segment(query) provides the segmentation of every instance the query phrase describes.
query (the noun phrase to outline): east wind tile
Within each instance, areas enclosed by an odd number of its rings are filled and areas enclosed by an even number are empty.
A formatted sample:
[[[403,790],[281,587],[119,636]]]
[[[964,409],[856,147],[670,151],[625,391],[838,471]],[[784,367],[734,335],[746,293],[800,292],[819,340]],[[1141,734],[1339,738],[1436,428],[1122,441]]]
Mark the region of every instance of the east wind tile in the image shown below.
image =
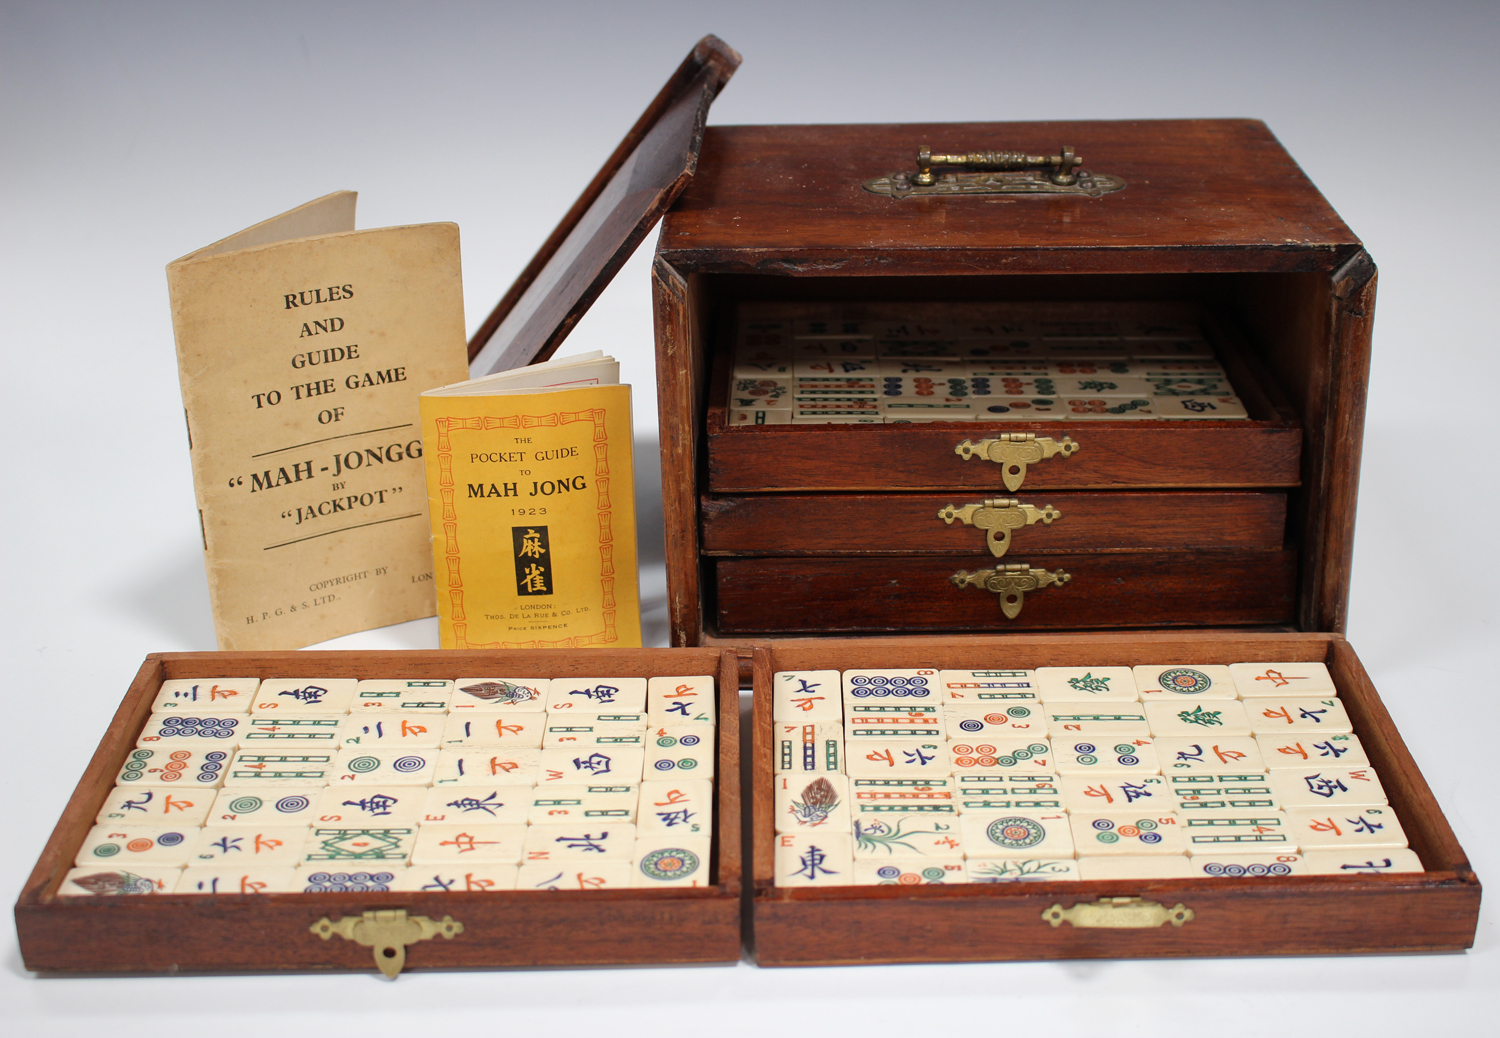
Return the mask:
[[[643,835],[636,840],[630,859],[632,873],[631,886],[638,888],[671,887],[706,887],[711,885],[711,841],[707,836],[687,837],[675,835]]]
[[[487,824],[423,825],[419,830],[412,853],[412,866],[428,866],[436,864],[518,864],[522,858],[523,846],[530,829],[523,825]]]
[[[849,776],[868,777],[897,776],[928,777],[943,777],[952,773],[952,765],[944,743],[936,741],[913,739],[871,739],[846,754],[846,769]]]
[[[713,783],[705,779],[671,780],[647,779],[641,783],[636,818],[638,837],[656,834],[711,835],[713,826]]]
[[[1387,848],[1372,852],[1362,852],[1355,850],[1323,850],[1307,852],[1303,857],[1307,873],[1317,875],[1420,873],[1425,871],[1421,862],[1415,852],[1402,848]]]
[[[398,861],[386,863],[318,864],[300,866],[295,870],[297,890],[304,893],[371,893],[393,891],[408,873],[404,864]]]
[[[971,859],[966,861],[966,881],[972,883],[1048,882],[1077,880],[1081,878],[1076,860],[1072,858],[1053,858],[1021,859],[994,858],[990,859]]]
[[[533,786],[538,779],[543,750],[531,748],[504,748],[491,750],[440,749],[432,781],[433,787],[508,785]]]
[[[547,728],[547,715],[534,713],[469,713],[448,715],[435,725],[437,740],[434,744],[449,748],[541,748]],[[394,742],[396,733],[390,732],[387,742]],[[401,725],[407,727],[408,719],[402,718]]]
[[[942,690],[941,701],[945,707],[978,707],[1002,709],[1010,705],[1034,706],[1041,701],[1034,671],[1023,669],[990,669],[986,670],[939,670],[939,686]]]
[[[647,682],[645,678],[580,677],[580,678],[554,678],[546,700],[548,713],[566,712],[571,714],[630,713],[646,713]]]
[[[419,825],[436,824],[525,824],[528,820],[531,797],[530,791],[518,786],[493,786],[489,787],[436,787],[423,790],[417,821]]]
[[[642,749],[584,746],[574,749],[545,749],[541,751],[535,784],[540,787],[558,785],[599,784],[605,782],[612,784],[639,784],[643,775],[645,753]]]
[[[679,775],[691,778],[713,778],[715,771],[716,739],[714,726],[709,724],[665,726],[653,729],[648,734],[642,775],[660,778]]]
[[[1073,776],[1063,774],[1060,781],[1065,806],[1070,812],[1095,813],[1116,810],[1172,811],[1175,806],[1171,790],[1166,780],[1158,775],[1124,776],[1119,775]]]
[[[1057,738],[1071,738],[1075,736],[1093,736],[1112,739],[1129,739],[1152,736],[1152,732],[1142,705],[1136,701],[1054,701],[1045,703],[1043,713],[1049,734]]]
[[[1272,811],[1280,809],[1281,805],[1268,774],[1251,772],[1218,773],[1171,773],[1166,776],[1178,812],[1185,814],[1200,814],[1231,811]]]
[[[534,825],[545,824],[612,823],[633,824],[637,821],[641,787],[633,785],[613,785],[595,784],[532,789],[516,799],[525,805],[524,821]]]
[[[653,726],[696,723],[714,724],[716,720],[715,696],[716,684],[713,676],[659,676],[648,679],[647,708],[649,723]]]
[[[157,786],[213,790],[223,784],[234,753],[232,748],[213,749],[201,748],[191,750],[160,746],[151,748],[136,748],[130,752],[115,782],[120,786]]]
[[[1200,735],[1219,736],[1247,736],[1251,734],[1251,721],[1244,706],[1237,700],[1215,700],[1188,702],[1179,699],[1173,700],[1152,699],[1143,703],[1152,734],[1158,736],[1196,737]]]
[[[240,715],[222,715],[173,713],[169,712],[150,716],[136,742],[140,748],[193,749],[231,749],[239,744],[249,719]]]
[[[231,826],[205,826],[187,862],[190,866],[223,865],[244,868],[255,867],[294,866],[300,861],[308,839],[308,826]]]
[[[1406,835],[1393,810],[1389,806],[1315,810],[1291,810],[1287,812],[1299,844],[1304,851],[1330,850],[1339,851],[1373,848],[1404,848],[1408,846]]]
[[[334,780],[337,770],[337,753],[333,751],[303,752],[273,752],[240,750],[224,771],[223,788],[259,788],[289,786],[322,785]]]
[[[75,857],[74,864],[80,867],[104,865],[134,871],[138,865],[178,868],[186,865],[191,858],[201,834],[199,826],[122,824],[106,823],[95,825],[86,836]]]
[[[1279,769],[1270,774],[1271,784],[1283,806],[1288,809],[1299,808],[1320,809],[1326,805],[1329,809],[1357,806],[1385,806],[1388,799],[1378,776],[1372,766],[1346,767],[1307,766],[1297,769]]]
[[[1230,664],[1229,669],[1241,698],[1275,697],[1336,695],[1336,688],[1326,666],[1322,663],[1267,662]]]
[[[1043,703],[1064,702],[1072,703],[1110,701],[1134,702],[1139,698],[1132,669],[1128,667],[1041,667],[1036,670],[1035,679]]]
[[[1255,738],[1247,736],[1220,737],[1216,736],[1184,737],[1167,736],[1153,740],[1163,774],[1219,774],[1231,769],[1246,772],[1263,772],[1267,762],[1263,760],[1262,747]]]
[[[444,864],[411,867],[398,872],[390,885],[391,890],[407,892],[450,893],[455,892],[482,893],[517,889],[520,868],[515,865],[466,862],[460,865]]]
[[[774,865],[775,885],[779,887],[825,887],[853,885],[853,837],[844,833],[823,832],[776,834],[774,842]]]
[[[1348,767],[1362,767],[1370,765],[1369,759],[1357,735],[1349,733],[1327,735],[1307,734],[1297,735],[1258,735],[1256,740],[1267,769],[1303,768],[1309,765],[1324,765]]]
[[[1054,774],[1019,774],[1004,772],[966,774],[957,779],[959,783],[956,801],[960,814],[978,814],[1021,811],[1026,812],[1038,811],[1057,813],[1065,810],[1059,777]]]
[[[633,871],[631,863],[624,861],[592,861],[587,863],[539,863],[523,865],[519,868],[516,886],[517,890],[575,890],[579,891],[628,888],[632,885]]]
[[[1070,858],[1074,856],[1074,842],[1067,815],[1063,812],[1028,811],[970,812],[960,816],[966,858],[972,862],[976,859],[1047,859]]]
[[[1008,736],[997,739],[950,739],[944,746],[951,773],[965,783],[970,775],[983,775],[997,772],[1050,774],[1056,771],[1050,744],[1045,738]]]
[[[454,682],[450,680],[422,679],[368,679],[359,681],[350,709],[350,714],[378,713],[417,714],[446,713],[454,692]]]
[[[211,713],[217,715],[248,713],[261,680],[254,678],[205,678],[201,679],[175,679],[164,681],[153,702],[152,712],[195,713]]]
[[[247,717],[240,736],[241,743],[255,749],[296,748],[336,748],[342,744],[341,727],[347,718],[340,716],[272,716]]]
[[[449,708],[450,713],[544,713],[551,679],[523,677],[462,677],[456,680]]]
[[[314,786],[283,787],[272,790],[248,791],[233,789],[219,791],[207,816],[208,823],[217,826],[243,825],[263,827],[270,826],[308,825],[318,821],[320,802],[326,787]]]
[[[353,678],[314,678],[282,679],[265,679],[259,687],[251,708],[252,715],[302,716],[330,714],[347,714],[353,702],[359,681]]]
[[[372,749],[359,746],[343,748],[339,753],[335,781],[340,785],[363,786],[384,785],[424,786],[432,784],[440,751],[435,748]]]
[[[856,859],[853,864],[853,884],[861,886],[889,885],[908,886],[955,884],[967,883],[964,859],[960,857],[949,860],[907,860],[892,862],[868,859]]]
[[[217,790],[211,787],[197,789],[135,785],[120,785],[111,790],[96,816],[96,822],[103,824],[131,824],[201,826],[209,815]]]
[[[945,735],[943,708],[936,702],[865,702],[846,702],[844,728],[851,745],[862,745],[866,739],[895,738],[911,738],[941,740]]]
[[[353,787],[351,783],[324,789],[316,799],[316,817],[314,825],[392,827],[413,826],[419,823],[428,791],[425,787],[396,785]]]
[[[610,822],[575,822],[568,824],[531,825],[525,829],[523,861],[528,864],[551,862],[629,861],[634,851],[637,834],[634,824]]]
[[[1060,774],[1082,776],[1111,775],[1154,775],[1162,772],[1153,740],[1140,738],[1115,740],[1083,737],[1079,738],[1059,738],[1051,741],[1056,769]]]
[[[180,894],[223,895],[245,895],[300,892],[301,888],[295,869],[291,866],[255,866],[245,867],[216,865],[203,867],[191,866],[184,870],[173,892]]]
[[[782,774],[776,777],[774,785],[774,826],[776,832],[824,831],[849,832],[853,826],[847,777],[837,774],[810,775]]]
[[[1175,814],[1138,810],[1070,815],[1070,823],[1078,857],[1130,855],[1184,855],[1187,847],[1182,825]]]
[[[1216,878],[1269,878],[1311,874],[1302,856],[1292,852],[1254,854],[1195,852],[1188,857],[1193,877]]]
[[[1154,699],[1175,700],[1213,700],[1238,698],[1237,688],[1228,667],[1220,665],[1179,665],[1139,665],[1132,668],[1136,686],[1143,701]]]
[[[1189,854],[1213,853],[1295,852],[1299,844],[1288,817],[1282,812],[1273,810],[1257,811],[1225,811],[1196,814],[1192,812],[1179,812],[1179,819],[1188,843]]]
[[[1085,881],[1147,879],[1171,879],[1190,878],[1195,875],[1190,860],[1181,854],[1156,855],[1136,855],[1128,854],[1116,856],[1081,856],[1078,860],[1078,878]]]
[[[777,773],[792,772],[808,774],[821,773],[838,773],[844,770],[845,743],[843,726],[836,722],[826,722],[795,724],[777,723],[773,725],[773,763]]]
[[[114,867],[106,863],[76,867],[68,871],[57,892],[58,897],[104,896],[130,896],[172,893],[179,882],[182,869],[173,867],[151,866],[122,863]]]
[[[1280,736],[1291,733],[1300,737],[1313,733],[1345,734],[1352,732],[1352,725],[1342,704],[1337,698],[1300,698],[1257,697],[1243,702],[1255,735]]]

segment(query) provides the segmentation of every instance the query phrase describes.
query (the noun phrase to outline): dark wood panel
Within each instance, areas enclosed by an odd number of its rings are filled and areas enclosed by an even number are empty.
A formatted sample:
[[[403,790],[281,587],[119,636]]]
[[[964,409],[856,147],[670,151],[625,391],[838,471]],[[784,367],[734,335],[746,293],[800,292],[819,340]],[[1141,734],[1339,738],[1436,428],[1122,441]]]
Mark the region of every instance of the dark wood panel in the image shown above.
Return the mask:
[[[732,496],[705,495],[700,502],[702,551],[711,555],[949,554],[988,551],[985,531],[955,520],[947,524],[937,515],[942,508],[980,502],[989,496],[1015,497],[992,488],[983,494],[783,494]],[[1254,492],[1130,491],[1026,494],[1023,487],[1019,500],[1041,507],[1050,505],[1062,514],[1049,524],[1039,522],[1014,530],[1005,557],[1086,551],[1279,550],[1284,546],[1287,494],[1278,491]]]
[[[723,634],[791,632],[929,631],[1189,625],[1200,626],[1290,623],[1295,603],[1296,552],[1277,552],[1223,553],[1208,557],[1191,553],[1055,555],[1036,560],[1040,567],[1069,572],[1071,581],[1026,594],[1020,615],[1012,620],[1004,618],[996,594],[970,587],[961,589],[949,582],[951,574],[1028,560],[973,555],[870,558],[716,558],[718,630]]]

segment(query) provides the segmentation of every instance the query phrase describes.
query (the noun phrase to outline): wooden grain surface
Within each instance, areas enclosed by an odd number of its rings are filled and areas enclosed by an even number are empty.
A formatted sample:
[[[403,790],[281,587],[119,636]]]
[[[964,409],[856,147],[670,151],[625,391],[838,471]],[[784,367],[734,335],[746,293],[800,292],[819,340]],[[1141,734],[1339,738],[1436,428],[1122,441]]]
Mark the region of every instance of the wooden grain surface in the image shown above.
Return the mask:
[[[867,558],[720,558],[710,561],[716,575],[718,632],[727,636],[765,632],[1000,631],[1017,629],[1289,624],[1295,604],[1296,551],[1271,552],[1051,555],[1037,558],[1038,568],[1063,569],[1073,577],[1068,583],[1027,593],[1020,616],[1010,621],[1002,615],[996,594],[971,587],[959,589],[948,580],[953,573],[1028,560],[1023,552],[998,560],[976,555]]]

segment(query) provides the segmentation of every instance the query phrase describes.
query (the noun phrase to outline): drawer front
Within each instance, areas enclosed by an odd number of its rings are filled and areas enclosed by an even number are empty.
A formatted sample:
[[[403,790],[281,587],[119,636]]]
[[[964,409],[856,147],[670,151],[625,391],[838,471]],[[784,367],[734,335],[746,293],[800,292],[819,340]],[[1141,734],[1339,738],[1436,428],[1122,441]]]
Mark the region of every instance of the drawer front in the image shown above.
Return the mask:
[[[711,419],[707,436],[708,490],[718,493],[815,490],[960,489],[991,493],[1002,484],[1002,465],[974,455],[966,460],[955,449],[966,440],[973,444],[1006,433],[1029,431],[1061,443],[1066,436],[1079,446],[1077,451],[1028,464],[1013,492],[1063,489],[1291,487],[1299,484],[1300,427],[1276,421],[1200,422],[1139,421],[1034,423],[1024,430],[979,423],[945,423],[894,425],[790,425],[715,427]]]
[[[1292,624],[1294,613],[1297,558],[1294,550],[1262,552],[1081,554],[1048,556],[1036,566],[1070,574],[1068,582],[1026,592],[1014,620],[1004,617],[999,595],[977,587],[956,587],[949,578],[960,570],[971,573],[1008,562],[1033,561],[974,554],[877,558],[722,558],[709,561],[717,591],[717,623],[720,634],[865,632],[1000,631],[1023,629]]]
[[[1016,498],[993,485],[981,493],[909,494],[793,494],[722,496],[706,495],[701,502],[701,549],[707,555],[950,555],[992,552],[991,544],[1003,548],[1004,557],[1086,552],[1277,551],[1283,547],[1286,518],[1285,491],[1045,492]],[[997,498],[1012,499],[1056,512],[1040,518],[1017,509],[944,521],[939,512]],[[979,526],[994,525],[994,536]],[[1013,529],[1007,523],[1029,520]]]

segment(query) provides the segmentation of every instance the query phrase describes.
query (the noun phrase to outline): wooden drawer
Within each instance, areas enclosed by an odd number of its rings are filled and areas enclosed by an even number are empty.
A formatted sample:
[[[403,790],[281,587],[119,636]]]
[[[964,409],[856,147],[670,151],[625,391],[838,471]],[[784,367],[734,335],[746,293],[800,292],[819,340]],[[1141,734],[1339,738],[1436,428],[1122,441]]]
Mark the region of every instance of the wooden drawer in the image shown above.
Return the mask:
[[[714,558],[718,634],[730,638],[749,634],[811,632],[921,632],[1064,628],[1283,625],[1293,621],[1298,554],[1288,550],[1268,552],[1049,555],[1034,561],[1038,568],[1069,573],[1069,581],[1026,593],[1017,617],[1003,616],[998,594],[972,587],[955,588],[950,576],[1021,560],[970,555],[869,558]]]
[[[464,930],[450,939],[423,940],[407,947],[407,966],[414,968],[516,967],[737,961],[740,956],[741,860],[738,669],[735,654],[716,650],[574,650],[233,653],[166,653],[147,656],[15,905],[15,918],[25,969],[42,972],[87,973],[210,971],[314,971],[371,969],[373,951],[350,940],[320,937],[310,929],[319,921],[396,909],[438,920],[450,915]],[[191,895],[59,897],[56,892],[144,724],[162,681],[175,678],[243,676],[454,678],[462,672],[546,676],[715,674],[719,685],[712,887],[647,890]]]
[[[1463,950],[1474,941],[1481,895],[1480,883],[1351,646],[1337,634],[1188,633],[1028,635],[965,639],[785,641],[755,652],[751,771],[754,958],[763,966],[1007,960],[1318,954]],[[1129,880],[865,887],[779,888],[774,881],[771,677],[776,671],[881,667],[949,668],[1128,665],[1175,660],[1223,663],[1265,659],[1324,662],[1424,872],[1412,874],[1158,880]],[[1043,915],[1106,898],[1133,898],[1192,911],[1190,922],[1144,928],[1081,928]]]
[[[945,507],[979,503],[995,493],[993,486],[984,494],[923,494],[897,493],[704,495],[700,503],[702,552],[708,556],[781,555],[948,555],[987,550],[985,531],[956,519],[946,522],[938,515]],[[1036,521],[1013,531],[1006,556],[1085,552],[1238,551],[1282,549],[1286,531],[1287,494],[1280,491],[1043,492],[1038,496],[1027,491],[1020,500],[1054,508],[1061,516],[1050,522]]]

